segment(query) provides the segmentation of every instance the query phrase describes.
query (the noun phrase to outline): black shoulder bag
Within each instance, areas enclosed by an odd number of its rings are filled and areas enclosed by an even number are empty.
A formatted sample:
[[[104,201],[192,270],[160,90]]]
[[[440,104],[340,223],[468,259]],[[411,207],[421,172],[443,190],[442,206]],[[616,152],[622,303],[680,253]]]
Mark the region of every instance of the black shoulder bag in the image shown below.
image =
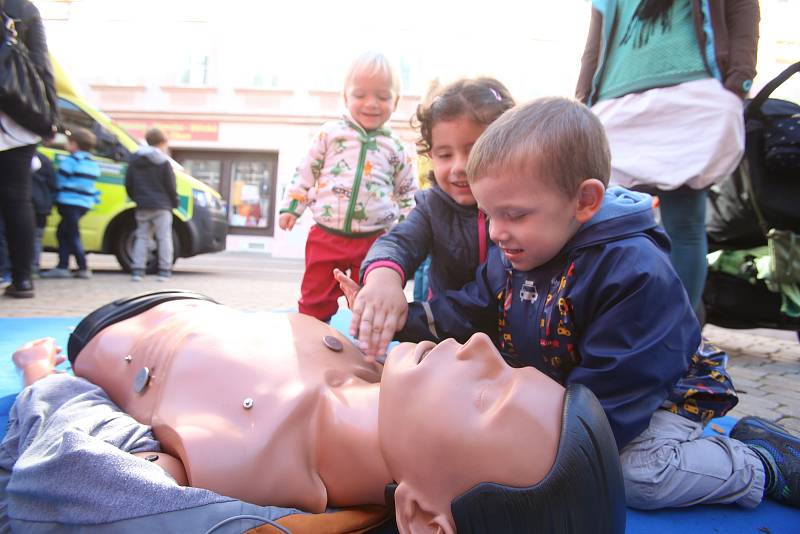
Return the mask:
[[[19,21],[11,17],[3,9],[0,13],[0,20],[3,24],[0,28],[0,109],[20,125],[35,134],[45,136],[52,134],[56,113],[48,99],[46,86],[33,59],[31,58],[27,47],[19,37],[17,25]]]

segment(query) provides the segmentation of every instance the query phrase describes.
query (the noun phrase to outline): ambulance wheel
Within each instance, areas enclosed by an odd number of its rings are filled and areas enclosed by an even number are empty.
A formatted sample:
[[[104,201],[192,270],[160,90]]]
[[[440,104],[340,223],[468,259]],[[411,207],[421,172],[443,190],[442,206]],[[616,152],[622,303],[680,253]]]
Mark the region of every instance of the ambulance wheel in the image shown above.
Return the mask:
[[[131,272],[133,261],[132,259],[136,225],[134,219],[129,219],[122,224],[116,233],[113,245],[113,252],[119,264],[124,272]],[[153,239],[148,248],[146,267],[146,274],[154,274],[158,272],[156,243]],[[173,266],[180,254],[181,250],[181,239],[173,224],[172,232],[173,248]]]

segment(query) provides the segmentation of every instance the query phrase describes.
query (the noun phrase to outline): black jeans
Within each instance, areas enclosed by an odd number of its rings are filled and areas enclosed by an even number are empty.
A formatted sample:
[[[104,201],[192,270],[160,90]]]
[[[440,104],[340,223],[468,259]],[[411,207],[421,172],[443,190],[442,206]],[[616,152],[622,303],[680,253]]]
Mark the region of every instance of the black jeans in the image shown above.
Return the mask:
[[[58,249],[59,257],[58,268],[66,270],[69,266],[69,256],[74,254],[79,270],[87,270],[86,256],[82,244],[79,231],[79,220],[88,210],[84,207],[62,204],[58,204],[57,208],[60,215],[61,219],[57,228]]]
[[[7,245],[11,267],[12,279],[15,285],[31,279],[34,237],[34,211],[32,203],[32,177],[31,162],[37,145],[28,145],[21,147],[0,151],[0,210],[4,219]]]

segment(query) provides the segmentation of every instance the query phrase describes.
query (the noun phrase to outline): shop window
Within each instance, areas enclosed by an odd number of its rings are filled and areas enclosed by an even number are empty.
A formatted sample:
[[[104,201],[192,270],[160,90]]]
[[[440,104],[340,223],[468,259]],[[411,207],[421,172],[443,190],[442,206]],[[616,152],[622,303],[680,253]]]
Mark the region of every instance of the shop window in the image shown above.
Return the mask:
[[[219,192],[227,205],[230,234],[266,235],[270,236],[274,234],[275,208],[275,186],[277,163],[277,153],[246,153],[201,151],[180,149],[174,151],[173,155],[184,167],[188,173],[204,182]]]
[[[220,187],[222,171],[222,161],[217,159],[194,159],[188,158],[181,162],[189,174],[205,183],[216,191],[220,191]]]
[[[252,228],[264,228],[268,227],[269,216],[272,209],[271,194],[272,188],[271,183],[272,179],[268,162],[261,160],[241,160],[232,162],[230,189],[230,195],[229,224],[233,226]]]

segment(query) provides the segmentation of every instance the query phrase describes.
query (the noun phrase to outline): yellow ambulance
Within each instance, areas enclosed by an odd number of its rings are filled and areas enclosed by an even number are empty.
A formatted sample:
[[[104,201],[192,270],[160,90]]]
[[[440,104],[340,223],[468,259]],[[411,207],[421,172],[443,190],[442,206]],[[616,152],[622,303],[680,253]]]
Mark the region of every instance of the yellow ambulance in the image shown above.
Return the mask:
[[[61,159],[67,155],[65,131],[78,127],[86,128],[97,136],[97,145],[92,153],[102,172],[96,185],[100,191],[100,203],[87,212],[80,220],[81,239],[87,253],[114,254],[123,270],[130,271],[135,225],[134,213],[135,205],[126,194],[124,180],[127,162],[139,146],[138,142],[76,92],[68,77],[52,57],[62,130],[50,141],[44,143],[39,150],[51,160],[57,169]],[[173,162],[180,205],[173,211],[173,231],[174,259],[225,250],[228,225],[226,211],[218,192],[185,172],[177,162]],[[56,228],[60,219],[55,207],[48,218],[43,244],[45,250],[57,250]],[[155,251],[151,250],[148,260],[148,270],[152,272],[156,268]]]

